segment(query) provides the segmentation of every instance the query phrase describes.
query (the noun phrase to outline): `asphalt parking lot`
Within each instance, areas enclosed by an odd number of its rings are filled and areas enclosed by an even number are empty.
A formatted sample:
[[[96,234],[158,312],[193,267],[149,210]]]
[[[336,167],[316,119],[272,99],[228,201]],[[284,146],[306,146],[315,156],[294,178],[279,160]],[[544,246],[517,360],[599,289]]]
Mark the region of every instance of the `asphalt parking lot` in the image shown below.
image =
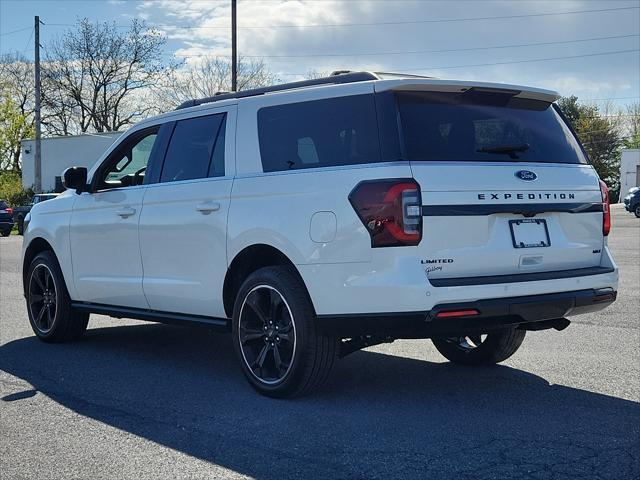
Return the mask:
[[[603,312],[576,317],[566,331],[530,332],[517,354],[499,367],[459,368],[446,363],[429,341],[400,341],[358,352],[339,362],[328,385],[315,396],[291,401],[270,400],[256,395],[242,377],[228,337],[201,330],[93,316],[85,339],[75,344],[49,345],[37,341],[30,330],[20,289],[20,237],[0,238],[0,478],[137,478],[439,478],[473,479],[496,478],[640,478],[640,220],[615,206],[610,244],[621,271],[618,302]]]

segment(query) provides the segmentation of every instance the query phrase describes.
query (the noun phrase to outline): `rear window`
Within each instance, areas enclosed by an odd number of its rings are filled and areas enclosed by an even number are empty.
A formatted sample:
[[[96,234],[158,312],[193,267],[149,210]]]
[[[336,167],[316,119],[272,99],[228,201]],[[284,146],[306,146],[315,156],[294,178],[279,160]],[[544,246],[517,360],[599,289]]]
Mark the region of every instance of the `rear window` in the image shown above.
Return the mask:
[[[1,200],[0,201],[0,210],[6,210],[8,207],[7,203]]]
[[[553,106],[546,102],[520,99],[508,95],[468,91],[464,93],[445,93],[423,92],[400,93],[396,94],[401,126],[404,159],[419,161],[512,161],[579,164],[587,163],[583,153],[574,136]]]
[[[263,171],[268,172],[380,162],[380,152],[374,95],[356,95],[261,108],[258,113],[258,128]]]

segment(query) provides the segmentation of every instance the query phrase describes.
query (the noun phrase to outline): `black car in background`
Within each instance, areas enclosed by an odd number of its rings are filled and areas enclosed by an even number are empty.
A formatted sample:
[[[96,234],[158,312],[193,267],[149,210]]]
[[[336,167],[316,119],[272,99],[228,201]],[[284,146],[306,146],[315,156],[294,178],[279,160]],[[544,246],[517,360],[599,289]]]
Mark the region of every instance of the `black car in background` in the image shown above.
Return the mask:
[[[640,219],[640,187],[634,187],[629,190],[629,194],[624,198],[624,205],[626,210],[635,214]]]
[[[24,220],[26,216],[34,205],[43,201],[49,200],[54,198],[59,195],[56,193],[47,193],[45,194],[36,194],[34,195],[30,204],[23,206],[19,206],[15,208],[13,212],[14,216],[14,220],[17,225],[18,230],[18,234],[23,235],[24,229]]]
[[[0,199],[0,234],[5,237],[9,236],[14,224],[13,217],[13,211],[8,205],[6,201]]]

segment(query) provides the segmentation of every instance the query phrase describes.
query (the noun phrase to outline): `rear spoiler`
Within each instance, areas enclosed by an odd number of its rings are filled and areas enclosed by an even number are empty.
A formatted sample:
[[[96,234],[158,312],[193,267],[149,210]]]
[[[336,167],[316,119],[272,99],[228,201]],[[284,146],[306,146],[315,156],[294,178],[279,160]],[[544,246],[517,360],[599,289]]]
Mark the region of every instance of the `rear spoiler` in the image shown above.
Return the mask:
[[[374,87],[376,92],[390,91],[422,91],[445,92],[464,92],[473,89],[473,90],[499,93],[508,93],[518,98],[537,100],[552,103],[561,98],[560,94],[555,91],[531,87],[527,87],[516,85],[478,82],[428,79],[406,78],[405,79],[381,80],[374,82]]]

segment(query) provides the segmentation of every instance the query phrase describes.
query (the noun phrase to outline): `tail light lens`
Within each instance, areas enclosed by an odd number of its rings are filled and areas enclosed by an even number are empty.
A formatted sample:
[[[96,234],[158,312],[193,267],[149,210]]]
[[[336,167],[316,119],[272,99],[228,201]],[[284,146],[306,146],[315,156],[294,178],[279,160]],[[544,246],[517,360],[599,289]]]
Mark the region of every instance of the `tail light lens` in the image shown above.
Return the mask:
[[[611,222],[610,205],[608,188],[606,184],[601,179],[599,182],[602,196],[603,208],[603,235],[606,236],[609,234],[611,227]]]
[[[13,215],[13,208],[9,207],[8,208],[7,206],[6,211],[9,215]]]
[[[369,233],[372,247],[407,246],[413,246],[418,245],[422,237],[422,207],[420,187],[414,179],[400,179],[398,180],[379,180],[362,182],[356,186],[349,196],[350,202]]]

